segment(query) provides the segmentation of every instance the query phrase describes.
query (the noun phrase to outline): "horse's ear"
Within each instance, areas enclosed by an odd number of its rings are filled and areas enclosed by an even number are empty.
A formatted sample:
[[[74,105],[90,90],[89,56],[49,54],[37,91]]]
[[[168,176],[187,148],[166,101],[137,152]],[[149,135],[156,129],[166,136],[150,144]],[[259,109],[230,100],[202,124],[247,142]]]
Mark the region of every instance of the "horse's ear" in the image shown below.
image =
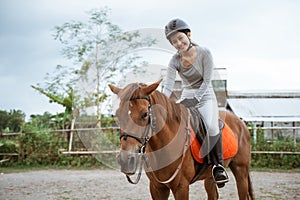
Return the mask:
[[[156,90],[160,83],[161,83],[162,79],[161,79],[156,82],[144,88],[143,91],[144,91],[146,95],[150,95],[152,92]]]
[[[113,93],[118,95],[118,94],[121,90],[121,88],[119,88],[113,85],[109,84],[108,85],[109,87]]]

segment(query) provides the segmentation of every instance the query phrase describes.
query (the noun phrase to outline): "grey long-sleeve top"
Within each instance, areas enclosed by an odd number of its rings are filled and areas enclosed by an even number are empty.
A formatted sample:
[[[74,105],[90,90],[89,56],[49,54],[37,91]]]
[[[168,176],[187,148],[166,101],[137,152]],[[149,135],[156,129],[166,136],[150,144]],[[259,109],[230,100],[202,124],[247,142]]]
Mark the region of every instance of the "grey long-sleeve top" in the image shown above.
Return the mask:
[[[166,75],[165,85],[163,93],[169,97],[174,89],[174,85],[177,71],[182,80],[182,85],[183,89],[181,99],[187,98],[191,98],[196,97],[199,101],[205,97],[209,99],[215,95],[212,87],[211,82],[213,70],[213,61],[212,56],[209,50],[205,48],[199,46],[195,46],[197,49],[197,56],[194,63],[190,67],[185,67],[182,63],[181,59],[181,55],[177,52],[171,59],[167,71],[167,77]]]

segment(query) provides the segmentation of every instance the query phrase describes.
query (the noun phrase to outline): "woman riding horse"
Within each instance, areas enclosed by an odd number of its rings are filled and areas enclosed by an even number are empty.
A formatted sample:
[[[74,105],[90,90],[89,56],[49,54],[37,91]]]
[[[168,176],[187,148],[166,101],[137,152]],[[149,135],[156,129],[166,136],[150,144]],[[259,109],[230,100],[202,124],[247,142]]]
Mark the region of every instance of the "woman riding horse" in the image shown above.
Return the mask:
[[[171,190],[176,200],[189,200],[189,185],[198,180],[204,180],[204,186],[209,200],[214,200],[218,198],[217,184],[214,182],[211,171],[211,166],[208,167],[206,163],[199,163],[193,156],[190,146],[193,140],[191,136],[190,128],[190,115],[187,108],[183,105],[174,102],[156,89],[160,85],[161,80],[150,85],[146,85],[141,83],[132,83],[122,88],[111,85],[109,85],[112,92],[118,95],[120,102],[119,106],[116,112],[120,127],[120,152],[118,159],[122,171],[126,176],[130,183],[138,183],[143,165],[149,180],[150,192],[153,200],[167,200]],[[231,171],[235,177],[239,200],[254,199],[253,190],[249,173],[250,162],[251,158],[250,141],[250,134],[246,125],[236,116],[230,112],[220,111],[219,116],[232,131],[233,139],[230,139],[229,150],[233,144],[238,145],[234,155],[225,158],[224,165],[230,167]],[[130,177],[139,171],[136,181],[132,181]],[[229,135],[224,133],[223,138],[227,141],[223,144],[228,144]]]
[[[183,88],[179,102],[189,107],[196,107],[200,113],[205,124],[208,135],[209,135],[203,143],[203,148],[210,152],[204,152],[204,155],[209,155],[210,160],[213,164],[212,173],[214,180],[219,187],[223,187],[225,183],[229,181],[228,176],[223,166],[224,165],[222,149],[222,140],[218,124],[218,120],[219,116],[218,111],[218,106],[215,94],[211,83],[213,68],[213,62],[211,54],[209,50],[199,46],[195,43],[191,41],[191,29],[182,19],[172,19],[165,27],[165,33],[166,37],[175,48],[176,48],[177,52],[171,59],[168,66],[166,79],[163,93],[169,98],[173,90],[177,71],[182,80]]]

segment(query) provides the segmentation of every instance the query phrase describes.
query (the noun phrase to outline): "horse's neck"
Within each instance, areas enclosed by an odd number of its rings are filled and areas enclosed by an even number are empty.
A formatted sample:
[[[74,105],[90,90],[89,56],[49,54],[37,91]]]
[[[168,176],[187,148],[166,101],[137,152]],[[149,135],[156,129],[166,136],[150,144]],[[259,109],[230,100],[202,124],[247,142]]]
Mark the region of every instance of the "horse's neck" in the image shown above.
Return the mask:
[[[158,149],[164,148],[172,143],[178,140],[178,142],[182,141],[187,131],[188,125],[187,121],[188,119],[188,114],[186,108],[180,106],[180,105],[177,104],[170,107],[173,109],[168,108],[165,106],[163,110],[167,112],[161,112],[161,108],[159,112],[155,111],[156,115],[156,132],[153,133],[150,143],[151,149],[155,151]],[[175,112],[177,113],[165,113],[168,112],[174,112],[176,109],[179,109],[179,113],[178,110]],[[168,102],[169,104],[174,103],[172,102]]]
[[[187,137],[187,124],[186,115],[182,115],[182,117],[179,116],[178,120],[165,120],[163,125],[159,124],[163,127],[156,133],[152,136],[148,144],[147,152],[147,156],[150,164],[153,170],[159,170],[174,163],[174,161],[178,160],[182,155]],[[163,122],[162,116],[157,116],[158,124]],[[169,174],[168,169],[165,173]],[[177,163],[174,164],[176,169]]]

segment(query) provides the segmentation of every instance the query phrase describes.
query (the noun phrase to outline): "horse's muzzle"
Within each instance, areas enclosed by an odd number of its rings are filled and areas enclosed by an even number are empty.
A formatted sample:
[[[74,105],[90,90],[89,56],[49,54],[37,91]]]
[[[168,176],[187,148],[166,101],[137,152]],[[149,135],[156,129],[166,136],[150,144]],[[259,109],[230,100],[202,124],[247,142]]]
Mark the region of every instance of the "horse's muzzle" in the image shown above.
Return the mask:
[[[133,152],[121,150],[121,151],[118,157],[118,161],[121,167],[121,172],[127,175],[134,175],[136,173],[138,162],[139,154],[137,152]]]

